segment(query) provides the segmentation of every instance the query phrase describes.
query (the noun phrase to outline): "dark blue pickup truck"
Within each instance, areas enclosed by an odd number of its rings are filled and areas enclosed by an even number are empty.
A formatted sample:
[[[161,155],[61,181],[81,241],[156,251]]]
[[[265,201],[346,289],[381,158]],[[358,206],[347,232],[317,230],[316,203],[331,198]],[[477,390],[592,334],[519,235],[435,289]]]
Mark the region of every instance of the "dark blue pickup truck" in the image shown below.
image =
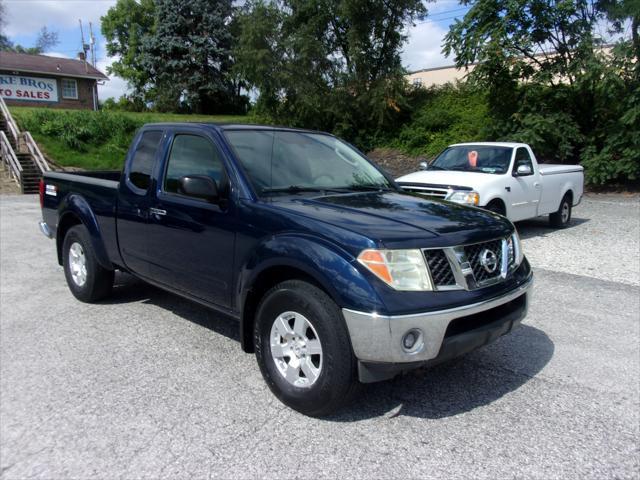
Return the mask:
[[[375,382],[422,365],[437,363],[480,347],[513,330],[526,314],[532,274],[513,224],[497,214],[403,192],[391,178],[355,149],[332,135],[295,129],[234,125],[190,124],[150,124],[141,129],[132,143],[122,172],[45,173],[39,189],[44,218],[40,225],[43,234],[56,239],[57,254],[71,292],[81,301],[95,302],[110,294],[116,269],[125,272],[238,319],[242,350],[255,353],[266,383],[285,404],[314,417],[330,413],[352,398],[360,382]]]

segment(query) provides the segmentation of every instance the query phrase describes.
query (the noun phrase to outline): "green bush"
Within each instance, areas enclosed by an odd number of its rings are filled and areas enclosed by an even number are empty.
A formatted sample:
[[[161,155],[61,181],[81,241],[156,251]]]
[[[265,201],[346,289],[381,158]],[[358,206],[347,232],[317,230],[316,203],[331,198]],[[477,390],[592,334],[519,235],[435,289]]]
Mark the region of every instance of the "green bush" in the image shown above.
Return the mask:
[[[452,143],[486,140],[486,131],[489,120],[486,100],[482,93],[463,84],[433,87],[426,90],[417,90],[411,93],[410,99],[415,105],[412,115],[399,131],[396,138],[389,145],[411,155],[424,155],[432,157]]]
[[[15,115],[22,129],[28,130],[35,135],[39,134],[51,137],[59,137],[65,145],[74,150],[85,151],[88,145],[97,146],[115,142],[127,146],[137,128],[141,126],[142,122],[136,121],[127,116],[118,113],[101,111],[97,112],[85,111],[64,111],[49,109],[33,109]]]

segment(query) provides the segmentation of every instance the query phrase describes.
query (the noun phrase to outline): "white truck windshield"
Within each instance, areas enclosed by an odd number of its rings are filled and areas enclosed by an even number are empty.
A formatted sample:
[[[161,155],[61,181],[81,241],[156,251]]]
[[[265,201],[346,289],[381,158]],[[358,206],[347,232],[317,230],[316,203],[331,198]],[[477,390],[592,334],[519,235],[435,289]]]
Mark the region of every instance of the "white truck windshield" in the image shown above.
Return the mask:
[[[486,173],[491,174],[503,174],[508,171],[511,159],[512,151],[511,147],[474,145],[447,147],[431,164],[429,168],[437,170],[453,170]]]

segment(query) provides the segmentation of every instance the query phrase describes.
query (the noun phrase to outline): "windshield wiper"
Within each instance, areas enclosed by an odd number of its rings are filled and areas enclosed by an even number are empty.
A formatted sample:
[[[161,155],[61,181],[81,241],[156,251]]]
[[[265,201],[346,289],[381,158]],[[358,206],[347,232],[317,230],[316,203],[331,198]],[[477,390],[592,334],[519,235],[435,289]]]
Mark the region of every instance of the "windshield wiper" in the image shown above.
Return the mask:
[[[346,189],[356,191],[395,191],[395,189],[394,189],[380,185],[351,185],[344,188]]]
[[[292,194],[310,192],[338,191],[337,189],[317,187],[306,187],[295,185],[291,185],[287,187],[268,187],[262,188],[262,193],[287,193]]]

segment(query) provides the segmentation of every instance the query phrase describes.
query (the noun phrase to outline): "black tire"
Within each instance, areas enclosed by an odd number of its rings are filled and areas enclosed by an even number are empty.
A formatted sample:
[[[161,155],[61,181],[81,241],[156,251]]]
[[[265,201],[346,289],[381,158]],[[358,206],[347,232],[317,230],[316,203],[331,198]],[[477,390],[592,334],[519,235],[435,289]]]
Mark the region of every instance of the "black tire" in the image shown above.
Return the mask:
[[[489,203],[489,204],[485,206],[485,209],[491,212],[496,213],[500,215],[505,216],[506,214],[505,207],[500,201],[494,200]]]
[[[558,211],[555,212],[549,215],[549,222],[552,227],[557,228],[564,228],[568,226],[571,222],[572,210],[572,203],[570,195],[566,194],[561,201]]]
[[[254,336],[256,357],[265,381],[274,394],[286,405],[306,415],[313,416],[324,416],[334,412],[352,400],[358,390],[357,361],[352,351],[348,331],[340,309],[324,292],[315,286],[301,280],[288,280],[277,285],[265,294],[257,309]],[[277,318],[285,312],[294,312],[305,317],[312,325],[309,335],[316,336],[322,345],[321,368],[315,381],[309,386],[301,387],[289,382],[280,371],[271,353],[272,349],[270,341],[273,326]]]
[[[69,229],[64,239],[62,255],[65,275],[68,286],[72,293],[78,300],[88,303],[92,303],[104,298],[110,294],[112,289],[114,278],[114,271],[103,268],[98,262],[92,245],[90,239],[89,233],[84,225],[77,225]],[[79,244],[85,259],[86,274],[84,283],[80,284],[73,278],[71,267],[70,254],[71,247],[75,244]]]

